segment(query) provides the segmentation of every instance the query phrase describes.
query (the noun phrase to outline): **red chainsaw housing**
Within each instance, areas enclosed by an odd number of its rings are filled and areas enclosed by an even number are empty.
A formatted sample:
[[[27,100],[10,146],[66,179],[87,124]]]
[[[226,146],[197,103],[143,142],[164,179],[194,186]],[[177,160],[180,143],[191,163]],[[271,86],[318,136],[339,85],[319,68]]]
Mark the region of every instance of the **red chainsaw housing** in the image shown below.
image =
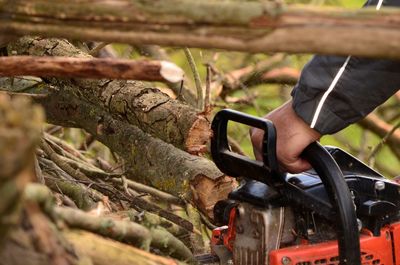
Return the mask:
[[[376,237],[371,234],[368,230],[364,230],[360,235],[361,257],[362,265],[400,265],[400,222],[383,227],[381,230],[380,236]],[[269,265],[280,265],[284,264],[297,265],[339,265],[338,248],[337,241],[333,240],[316,244],[304,244],[287,247],[275,250],[267,254],[269,261]],[[234,215],[232,210],[229,226],[218,228],[213,231],[213,236],[211,242],[212,245],[223,244],[231,251],[235,238],[235,229],[233,223]]]

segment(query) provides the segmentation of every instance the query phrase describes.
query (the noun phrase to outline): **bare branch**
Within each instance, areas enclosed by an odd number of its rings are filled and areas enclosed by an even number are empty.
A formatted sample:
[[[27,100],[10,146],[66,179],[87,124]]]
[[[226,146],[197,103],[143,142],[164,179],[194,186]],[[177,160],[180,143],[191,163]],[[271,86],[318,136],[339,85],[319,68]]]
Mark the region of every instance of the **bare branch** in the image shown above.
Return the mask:
[[[183,71],[177,66],[172,63],[163,61],[137,61],[122,59],[81,58],[61,57],[47,57],[25,56],[9,56],[7,57],[0,57],[0,76],[20,76],[27,75],[43,77],[66,77],[123,79],[150,81],[179,82],[183,79]]]

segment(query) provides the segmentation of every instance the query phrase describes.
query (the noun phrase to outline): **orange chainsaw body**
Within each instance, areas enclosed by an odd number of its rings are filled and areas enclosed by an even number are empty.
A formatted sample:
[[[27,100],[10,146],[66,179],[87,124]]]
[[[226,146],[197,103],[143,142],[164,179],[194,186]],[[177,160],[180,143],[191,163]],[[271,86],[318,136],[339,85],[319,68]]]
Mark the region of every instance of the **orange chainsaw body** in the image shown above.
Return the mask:
[[[268,259],[269,265],[339,265],[338,250],[337,240],[332,240],[315,244],[310,244],[306,241],[302,241],[299,245],[290,246],[271,251],[264,254]],[[397,222],[381,228],[380,236],[375,236],[366,229],[362,231],[360,235],[361,257],[362,265],[400,265],[400,222]],[[235,221],[235,208],[230,211],[230,218],[228,226],[221,227],[214,229],[211,241],[211,245],[223,245],[232,252],[236,234]],[[233,264],[244,264],[243,261],[233,259]],[[266,261],[259,261],[259,263],[250,263],[257,264],[266,264]]]

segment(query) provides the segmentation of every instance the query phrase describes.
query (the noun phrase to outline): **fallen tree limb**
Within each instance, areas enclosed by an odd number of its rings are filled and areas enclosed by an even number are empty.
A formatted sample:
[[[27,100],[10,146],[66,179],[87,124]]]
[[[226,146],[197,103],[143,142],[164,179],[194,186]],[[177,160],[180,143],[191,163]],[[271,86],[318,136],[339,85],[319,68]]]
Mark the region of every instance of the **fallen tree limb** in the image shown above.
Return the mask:
[[[155,227],[148,229],[141,225],[130,221],[117,220],[109,217],[93,215],[77,209],[68,208],[55,206],[53,198],[49,189],[40,185],[33,184],[28,186],[25,193],[25,197],[27,201],[38,203],[42,207],[45,212],[55,220],[62,221],[72,228],[77,228],[92,232],[123,242],[136,246],[147,251],[149,250],[150,245],[162,251],[166,254],[184,260],[193,260],[193,255],[186,246],[167,231],[160,228]]]
[[[331,8],[318,8],[285,6],[276,2],[204,1],[182,0],[154,1],[150,0],[140,1],[121,0],[84,2],[80,1],[23,0],[18,1],[0,0],[1,21],[0,32],[4,34],[35,35],[59,37],[84,40],[138,44],[156,44],[170,46],[213,48],[251,52],[274,52],[315,53],[364,56],[379,58],[400,58],[400,33],[398,29],[400,22],[397,9],[382,9],[377,13],[374,7],[357,11]]]
[[[141,216],[141,213],[136,212],[138,213],[129,214],[130,221],[131,220],[137,222],[145,226],[146,227],[155,227],[160,226],[164,228],[170,233],[174,235],[174,236],[178,238],[187,245],[191,242],[186,242],[185,239],[189,237],[189,234],[187,230],[171,222],[164,218],[150,212],[143,212],[143,216]],[[132,209],[129,211],[133,211]]]
[[[69,165],[65,160],[61,159],[61,157],[57,155],[53,149],[44,141],[46,140],[42,140],[40,146],[49,158],[59,167],[67,173],[77,179],[81,181],[90,181],[90,179],[84,174],[78,170],[76,170]]]
[[[92,210],[97,206],[93,200],[89,195],[86,189],[81,186],[81,185],[74,183],[70,181],[54,178],[49,177],[45,177],[45,184],[55,192],[59,192],[69,197],[76,204],[79,209],[88,210]]]
[[[91,233],[77,230],[75,231],[64,231],[63,234],[73,245],[77,249],[82,253],[89,256],[93,261],[94,265],[107,265],[111,264],[120,265],[177,265],[182,263],[166,258],[157,256],[130,246],[122,244],[118,242],[106,239]]]
[[[60,218],[62,220],[69,226],[73,228],[78,228],[111,238],[115,240],[128,243],[148,251],[152,240],[150,232],[144,227],[133,222],[114,220],[110,218],[99,216],[94,216],[76,209],[61,207],[55,207],[52,212],[56,218]]]
[[[50,188],[63,194],[67,194],[78,206],[80,208],[88,210],[93,208],[89,195],[92,196],[94,192],[89,192],[93,189],[102,195],[94,197],[98,202],[106,195],[117,200],[125,201],[133,207],[141,210],[153,212],[161,217],[163,217],[180,226],[190,232],[200,234],[195,228],[191,222],[162,208],[155,204],[142,198],[139,193],[125,187],[123,192],[120,191],[111,184],[104,182],[107,180],[97,179],[87,181],[80,179],[76,173],[70,170],[63,172],[54,167],[50,170],[47,169],[52,163],[57,164],[52,161],[48,161],[41,159],[42,164],[46,162],[46,175],[49,174],[55,177],[50,177],[46,176],[46,183]],[[135,186],[168,199],[175,199],[174,202],[177,202],[177,198],[169,194],[126,179],[123,181],[116,182],[119,184],[128,181],[136,185]],[[69,163],[76,162],[72,160],[70,161],[61,161],[69,167]],[[107,202],[111,204],[111,208],[116,208],[112,202]],[[112,183],[115,183],[115,179],[111,179]],[[62,155],[56,158],[61,159]],[[88,184],[87,188],[83,183]],[[82,183],[74,183],[78,181]],[[68,175],[64,177],[65,173]],[[123,175],[121,178],[124,179]]]
[[[170,233],[162,227],[158,227],[150,229],[152,240],[152,245],[157,248],[165,252],[172,257],[177,258],[184,261],[190,262],[194,262],[194,257],[192,253],[188,247],[186,247],[184,243],[176,238]]]
[[[54,191],[69,196],[81,209],[88,210],[92,210],[96,206],[94,202],[101,202],[105,199],[103,194],[99,192],[91,187],[95,182],[91,180],[87,181],[79,181],[75,175],[70,175],[57,166],[53,161],[43,158],[39,158],[40,163],[42,167],[46,185],[47,185]],[[117,210],[118,208],[113,202],[109,202],[110,209]]]
[[[147,193],[160,200],[163,202],[171,203],[173,204],[182,205],[184,204],[183,200],[177,197],[154,188],[134,181],[129,179],[127,179],[127,186],[140,193]],[[115,178],[112,180],[117,183],[122,183],[121,179]]]
[[[139,82],[133,82],[102,80],[95,80],[79,79],[65,80],[50,79],[51,84],[62,90],[69,92],[106,109],[112,114],[132,124],[137,126],[144,131],[166,142],[193,153],[198,153],[197,151],[208,142],[211,134],[209,121],[204,115],[199,114],[197,110],[189,106],[171,98],[157,89]],[[69,56],[83,58],[91,58],[89,55],[83,52],[65,40],[33,38],[21,38],[19,41],[9,46],[8,49],[10,53],[26,54],[39,56],[43,54],[47,54],[55,56]]]
[[[177,66],[171,62],[161,61],[147,61],[145,60],[137,61],[122,59],[75,58],[67,57],[49,57],[27,56],[8,56],[6,57],[0,57],[0,76],[22,76],[26,75],[30,76],[49,77],[66,77],[83,78],[124,79],[150,81],[166,81],[174,83],[179,82],[183,79],[184,72]]]
[[[59,151],[61,155],[78,160],[84,161],[89,163],[87,158],[83,155],[82,155],[80,151],[74,148],[73,146],[57,137],[54,136],[46,132],[44,132],[44,137],[43,137],[52,147],[53,148]],[[63,127],[59,126],[57,126],[61,128]]]

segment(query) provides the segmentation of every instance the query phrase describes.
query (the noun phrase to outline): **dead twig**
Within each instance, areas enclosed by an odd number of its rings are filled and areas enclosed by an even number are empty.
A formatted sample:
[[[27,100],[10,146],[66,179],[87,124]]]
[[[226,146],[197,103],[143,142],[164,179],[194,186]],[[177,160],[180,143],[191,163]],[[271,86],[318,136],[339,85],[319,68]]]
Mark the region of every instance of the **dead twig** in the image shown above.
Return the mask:
[[[41,149],[45,152],[48,157],[59,167],[67,173],[75,178],[79,180],[86,181],[91,181],[88,177],[78,170],[76,170],[70,166],[67,162],[60,158],[52,148],[43,140],[42,140],[40,144]]]
[[[400,120],[397,124],[392,127],[392,128],[381,140],[372,150],[367,160],[370,165],[373,165],[375,162],[375,156],[387,141],[387,140],[390,136],[394,134],[394,133],[400,126]]]
[[[99,54],[100,50],[104,48],[105,47],[111,43],[105,42],[103,42],[99,44],[91,50],[90,50],[88,54],[95,57]]]
[[[188,48],[184,48],[184,52],[185,54],[193,74],[193,77],[194,79],[197,92],[197,108],[201,110],[203,110],[204,106],[204,96],[201,81],[200,77],[196,64],[192,55],[192,54]]]

